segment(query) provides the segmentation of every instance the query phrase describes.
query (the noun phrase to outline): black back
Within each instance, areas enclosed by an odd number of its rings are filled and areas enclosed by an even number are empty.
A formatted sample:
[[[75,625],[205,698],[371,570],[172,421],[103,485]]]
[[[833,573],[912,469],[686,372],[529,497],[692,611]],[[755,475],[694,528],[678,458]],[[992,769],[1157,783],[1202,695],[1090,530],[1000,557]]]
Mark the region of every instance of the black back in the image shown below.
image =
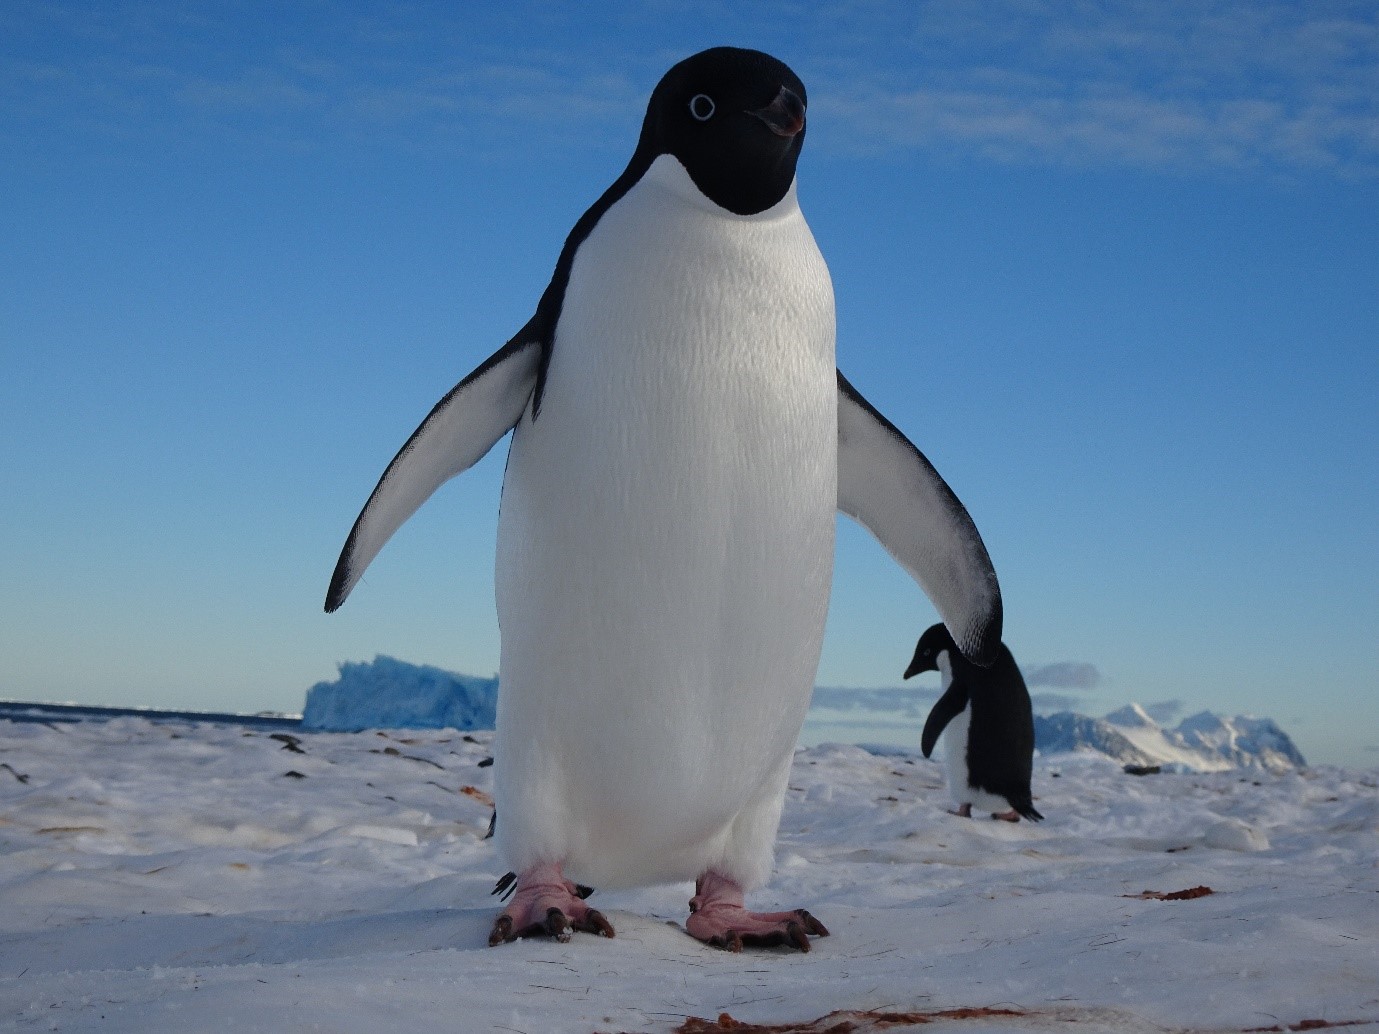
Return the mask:
[[[1026,684],[1010,650],[1002,643],[991,666],[981,667],[966,661],[942,623],[929,628],[921,637],[905,678],[922,671],[937,670],[937,654],[947,649],[952,677],[951,685],[931,712],[923,733],[922,745],[926,758],[945,725],[967,705],[971,710],[967,749],[968,779],[972,786],[1005,798],[1017,813],[1034,821],[1044,817],[1034,808],[1030,788],[1034,742],[1032,707]]]

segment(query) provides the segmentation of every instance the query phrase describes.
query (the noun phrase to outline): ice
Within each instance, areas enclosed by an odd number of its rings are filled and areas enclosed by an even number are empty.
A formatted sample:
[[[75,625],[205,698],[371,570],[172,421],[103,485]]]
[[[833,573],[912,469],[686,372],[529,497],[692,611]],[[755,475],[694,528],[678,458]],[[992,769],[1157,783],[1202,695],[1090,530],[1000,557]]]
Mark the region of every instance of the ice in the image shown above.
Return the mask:
[[[371,663],[342,662],[338,681],[318,683],[308,691],[302,722],[304,728],[314,731],[355,731],[384,728],[449,728],[463,730],[492,729],[495,721],[498,679],[455,674],[432,666],[410,664],[381,654]]]

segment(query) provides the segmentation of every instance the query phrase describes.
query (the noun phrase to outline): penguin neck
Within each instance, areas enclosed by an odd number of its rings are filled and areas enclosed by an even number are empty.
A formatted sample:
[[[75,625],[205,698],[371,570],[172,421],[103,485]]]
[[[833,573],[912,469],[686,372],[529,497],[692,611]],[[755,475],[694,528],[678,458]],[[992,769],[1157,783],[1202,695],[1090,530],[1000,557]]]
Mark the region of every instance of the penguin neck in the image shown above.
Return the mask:
[[[953,682],[953,673],[950,652],[946,649],[940,651],[935,658],[941,677],[941,691],[946,692]]]
[[[684,166],[674,155],[663,153],[655,158],[641,178],[641,183],[649,187],[664,190],[680,201],[727,220],[739,222],[767,222],[789,217],[799,212],[796,183],[793,179],[781,200],[763,211],[747,215],[740,215],[721,207],[701,192]]]

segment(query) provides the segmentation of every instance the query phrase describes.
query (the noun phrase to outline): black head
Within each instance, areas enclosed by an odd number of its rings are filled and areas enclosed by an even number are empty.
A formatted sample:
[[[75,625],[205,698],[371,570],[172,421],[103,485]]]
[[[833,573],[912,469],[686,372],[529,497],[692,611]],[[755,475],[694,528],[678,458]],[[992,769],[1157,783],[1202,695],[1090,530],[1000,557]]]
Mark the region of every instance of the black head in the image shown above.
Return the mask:
[[[739,215],[755,214],[778,204],[790,187],[805,134],[806,93],[803,84],[785,64],[763,52],[721,46],[694,55],[671,67],[652,93],[633,164],[649,163],[663,153],[679,159],[700,191],[719,206]]]
[[[950,657],[961,655],[951,634],[943,623],[936,623],[925,631],[920,638],[909,666],[904,673],[904,678],[908,679],[919,673],[938,670],[938,655],[944,651],[950,651]]]

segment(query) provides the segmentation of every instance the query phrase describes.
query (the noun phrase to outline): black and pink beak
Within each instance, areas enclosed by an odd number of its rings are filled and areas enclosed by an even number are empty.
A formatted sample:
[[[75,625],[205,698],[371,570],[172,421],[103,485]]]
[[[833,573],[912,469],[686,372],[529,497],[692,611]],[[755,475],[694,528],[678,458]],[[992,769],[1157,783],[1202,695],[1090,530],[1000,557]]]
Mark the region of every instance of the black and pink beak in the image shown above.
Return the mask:
[[[773,101],[765,107],[747,112],[760,120],[774,133],[783,137],[794,137],[804,128],[806,105],[800,97],[788,88],[782,87]]]

